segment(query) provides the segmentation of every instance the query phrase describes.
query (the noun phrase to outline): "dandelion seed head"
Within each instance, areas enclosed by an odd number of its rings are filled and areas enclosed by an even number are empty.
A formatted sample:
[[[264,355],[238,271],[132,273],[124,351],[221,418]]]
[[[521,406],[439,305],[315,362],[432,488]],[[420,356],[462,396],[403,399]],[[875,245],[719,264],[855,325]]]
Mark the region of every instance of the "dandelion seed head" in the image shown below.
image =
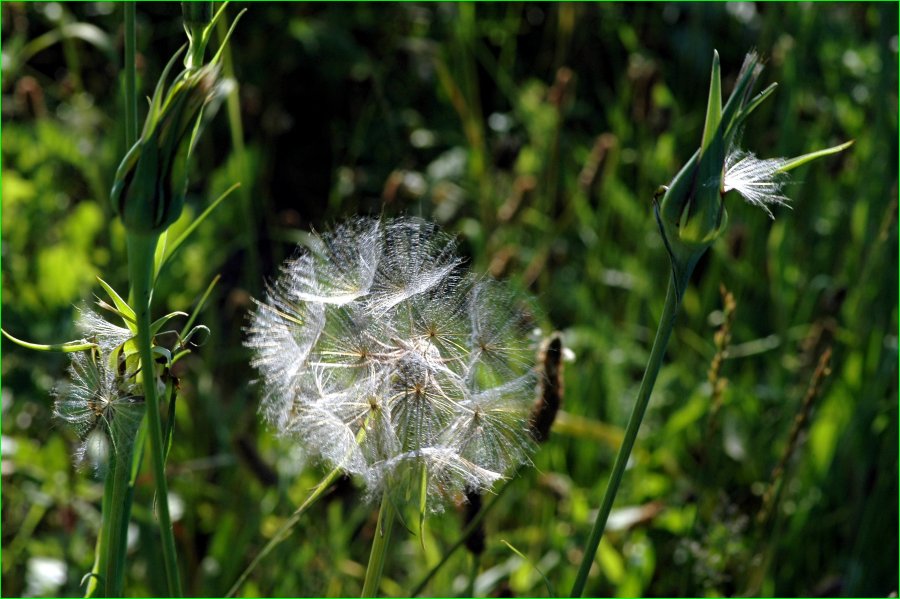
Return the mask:
[[[88,351],[72,352],[70,356],[69,379],[61,388],[54,390],[54,415],[73,428],[82,440],[75,453],[76,463],[100,468],[108,455],[117,451],[120,444],[128,442],[134,435],[143,415],[143,400],[132,382],[119,372],[116,351],[133,336],[129,330],[113,325],[89,309],[81,308],[76,323],[77,328],[89,339],[96,343],[98,348]]]
[[[295,440],[322,462],[361,477],[372,498],[387,489],[405,502],[423,491],[431,509],[441,509],[442,502],[430,498],[454,497],[468,490],[483,491],[527,461],[532,447],[527,418],[535,387],[529,304],[502,283],[468,275],[456,253],[456,242],[434,225],[414,217],[389,220],[357,219],[326,233],[312,235],[306,247],[284,265],[279,276],[251,316],[246,341],[260,375],[262,417],[281,435]]]

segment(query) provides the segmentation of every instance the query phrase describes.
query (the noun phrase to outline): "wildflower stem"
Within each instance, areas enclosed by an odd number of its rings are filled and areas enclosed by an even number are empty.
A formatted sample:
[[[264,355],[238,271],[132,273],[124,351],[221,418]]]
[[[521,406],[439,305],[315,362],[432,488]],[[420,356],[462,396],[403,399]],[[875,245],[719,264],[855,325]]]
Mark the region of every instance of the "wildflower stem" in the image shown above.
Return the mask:
[[[151,453],[156,490],[156,504],[169,594],[173,597],[181,597],[181,585],[178,570],[175,545],[168,505],[168,494],[165,473],[165,462],[160,409],[151,343],[151,317],[150,312],[155,250],[159,235],[154,233],[147,235],[130,232],[127,237],[128,260],[133,300],[138,330],[137,341],[141,367],[141,375],[147,408]]]
[[[385,549],[389,542],[395,516],[395,509],[392,503],[387,488],[383,495],[379,512],[377,525],[373,542],[361,597],[376,597],[383,571],[385,556]]]
[[[493,495],[490,502],[483,506],[467,525],[456,542],[446,550],[440,560],[415,586],[409,596],[416,597],[422,593],[429,582],[446,563],[450,558],[459,548],[463,547],[468,538],[473,534],[489,511],[496,505],[504,493],[511,485],[511,481],[504,484],[497,493]]]
[[[109,455],[109,468],[105,475],[104,491],[101,509],[101,527],[95,551],[95,562],[86,589],[86,597],[123,597],[127,533],[134,488],[131,482],[131,473],[134,445],[129,443],[120,443]],[[136,44],[135,19],[135,1],[124,2],[124,19],[125,139],[127,147],[131,147],[137,139],[137,103],[135,50]]]
[[[102,507],[102,520],[100,533],[97,543],[95,562],[86,591],[85,597],[118,597],[123,596],[126,545],[128,524],[133,494],[133,488],[130,484],[131,467],[133,447],[123,443],[110,456],[109,470],[106,474]]]
[[[249,575],[258,565],[275,547],[289,536],[290,531],[299,521],[302,516],[313,503],[322,495],[343,472],[338,466],[323,478],[306,500],[296,510],[260,552],[243,572],[225,596],[234,597]]]
[[[137,116],[136,71],[135,61],[136,53],[135,14],[135,1],[124,2],[124,14],[125,28],[124,47],[125,103],[126,147],[129,148],[136,142],[138,129]]]
[[[674,279],[670,278],[665,304],[651,352],[643,377],[637,398],[627,425],[622,444],[617,454],[607,487],[595,522],[586,545],[581,564],[570,597],[581,597],[602,536],[624,472],[630,456],[658,374],[673,327],[679,302],[676,292]]]

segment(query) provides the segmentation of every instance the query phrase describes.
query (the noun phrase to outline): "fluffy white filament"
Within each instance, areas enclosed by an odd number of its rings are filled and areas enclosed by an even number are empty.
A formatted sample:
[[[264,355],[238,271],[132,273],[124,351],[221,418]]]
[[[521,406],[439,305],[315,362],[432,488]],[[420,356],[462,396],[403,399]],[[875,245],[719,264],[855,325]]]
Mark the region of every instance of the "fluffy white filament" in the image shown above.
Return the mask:
[[[761,208],[768,214],[770,218],[774,218],[770,205],[779,205],[788,206],[789,199],[783,195],[782,190],[787,178],[781,169],[786,164],[786,160],[782,158],[760,159],[751,153],[740,150],[733,150],[726,156],[724,181],[723,188],[725,192],[736,190],[748,203]]]
[[[527,460],[532,446],[527,420],[534,387],[533,351],[527,336],[531,326],[521,298],[497,281],[475,279],[463,271],[454,240],[420,219],[404,218],[384,222],[360,218],[314,238],[294,259],[288,261],[251,318],[246,344],[253,350],[262,390],[261,412],[268,423],[282,435],[294,438],[322,461],[362,477],[373,497],[386,487],[404,500],[421,491],[429,497],[452,496],[466,490],[483,490]],[[428,501],[430,509],[440,509],[441,501]]]

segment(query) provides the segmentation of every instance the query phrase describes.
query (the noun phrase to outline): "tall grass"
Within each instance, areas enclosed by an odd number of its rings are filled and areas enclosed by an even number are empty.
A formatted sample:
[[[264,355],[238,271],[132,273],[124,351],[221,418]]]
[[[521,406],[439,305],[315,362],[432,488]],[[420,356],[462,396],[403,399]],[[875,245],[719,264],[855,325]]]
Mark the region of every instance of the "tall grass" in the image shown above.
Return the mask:
[[[225,202],[194,234],[157,288],[160,312],[183,308],[203,293],[214,271],[223,275],[205,318],[211,333],[201,352],[178,363],[181,397],[174,413],[179,436],[169,455],[174,530],[188,595],[222,595],[305,499],[324,474],[260,425],[241,329],[260,284],[294,249],[299,229],[323,229],[352,213],[425,215],[456,234],[474,269],[512,277],[533,292],[575,357],[567,366],[563,413],[535,458],[536,468],[511,482],[484,519],[486,544],[474,582],[475,593],[546,594],[537,567],[561,589],[569,589],[646,363],[669,268],[652,216],[652,193],[675,174],[702,135],[709,57],[714,46],[731,66],[754,46],[768,59],[763,84],[777,80],[781,86],[744,132],[745,144],[766,156],[788,156],[854,138],[854,152],[797,171],[792,207],[772,222],[763,213],[730,211],[730,230],[699,263],[671,337],[680,354],[664,363],[615,507],[608,529],[588,578],[587,593],[603,595],[798,594],[887,594],[897,588],[896,531],[897,394],[896,6],[860,2],[846,5],[759,4],[751,14],[726,5],[405,5],[344,7],[260,4],[235,32],[234,73],[240,79],[244,158],[232,153],[227,119],[214,123],[197,148],[197,165],[213,176],[192,185],[173,237],[236,179],[251,193],[249,204]],[[3,134],[3,327],[31,340],[72,339],[72,304],[92,293],[98,272],[111,282],[126,281],[124,234],[111,219],[106,193],[125,148],[121,98],[105,66],[122,51],[118,35],[90,36],[66,23],[93,24],[102,32],[117,32],[122,18],[91,5],[3,4]],[[77,595],[81,575],[91,569],[102,487],[68,465],[75,437],[50,421],[49,391],[65,373],[66,359],[50,357],[39,366],[3,341],[3,595],[16,596],[45,583],[43,594]],[[360,506],[352,483],[337,481],[247,579],[240,595],[357,594],[361,588],[376,523],[371,506]],[[462,533],[461,519],[450,510],[430,521],[422,539],[407,537],[385,561],[382,593],[404,595],[436,565]],[[126,575],[134,595],[166,594],[161,556],[153,547],[152,479],[137,479]],[[144,90],[184,39],[176,8],[149,4],[137,9],[137,84]],[[787,472],[770,527],[763,535],[753,521],[786,445],[819,357],[830,344],[832,374],[825,379]],[[728,379],[712,435],[704,422],[712,401],[706,377],[721,322],[720,281],[732,292],[738,307],[720,376]],[[435,574],[424,593],[463,592],[471,570],[470,556],[459,550]],[[467,93],[483,141],[472,141],[448,89]],[[245,215],[248,204],[255,212],[259,268],[254,272]],[[47,560],[66,569],[59,585],[38,575]],[[34,54],[28,44],[49,32],[59,40]],[[762,551],[761,570],[745,567]]]

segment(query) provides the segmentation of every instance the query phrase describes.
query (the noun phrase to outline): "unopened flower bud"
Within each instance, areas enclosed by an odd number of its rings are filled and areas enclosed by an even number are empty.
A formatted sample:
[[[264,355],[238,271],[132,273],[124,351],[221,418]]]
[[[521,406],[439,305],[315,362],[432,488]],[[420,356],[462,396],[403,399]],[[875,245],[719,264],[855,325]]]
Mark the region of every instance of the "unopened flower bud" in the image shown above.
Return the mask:
[[[141,136],[122,161],[117,171],[111,195],[114,208],[128,231],[143,233],[161,233],[181,215],[187,184],[187,164],[198,132],[196,128],[205,107],[216,94],[218,87],[218,66],[209,65],[200,69],[182,72],[164,94],[162,90],[166,76],[171,66],[171,61],[161,78],[151,103],[150,110]]]
[[[728,191],[736,190],[750,203],[761,207],[772,217],[769,205],[783,205],[788,202],[781,192],[786,172],[814,159],[841,151],[849,146],[850,142],[790,159],[781,158],[762,160],[736,147],[736,139],[742,123],[753,110],[775,90],[774,83],[752,98],[750,94],[762,68],[756,54],[750,53],[746,57],[735,86],[726,104],[722,106],[720,69],[718,54],[714,53],[708,104],[701,146],[675,177],[668,187],[660,187],[656,199],[661,197],[656,212],[657,220],[672,262],[677,294],[681,295],[696,263],[710,245],[723,233],[728,219],[723,198]]]

